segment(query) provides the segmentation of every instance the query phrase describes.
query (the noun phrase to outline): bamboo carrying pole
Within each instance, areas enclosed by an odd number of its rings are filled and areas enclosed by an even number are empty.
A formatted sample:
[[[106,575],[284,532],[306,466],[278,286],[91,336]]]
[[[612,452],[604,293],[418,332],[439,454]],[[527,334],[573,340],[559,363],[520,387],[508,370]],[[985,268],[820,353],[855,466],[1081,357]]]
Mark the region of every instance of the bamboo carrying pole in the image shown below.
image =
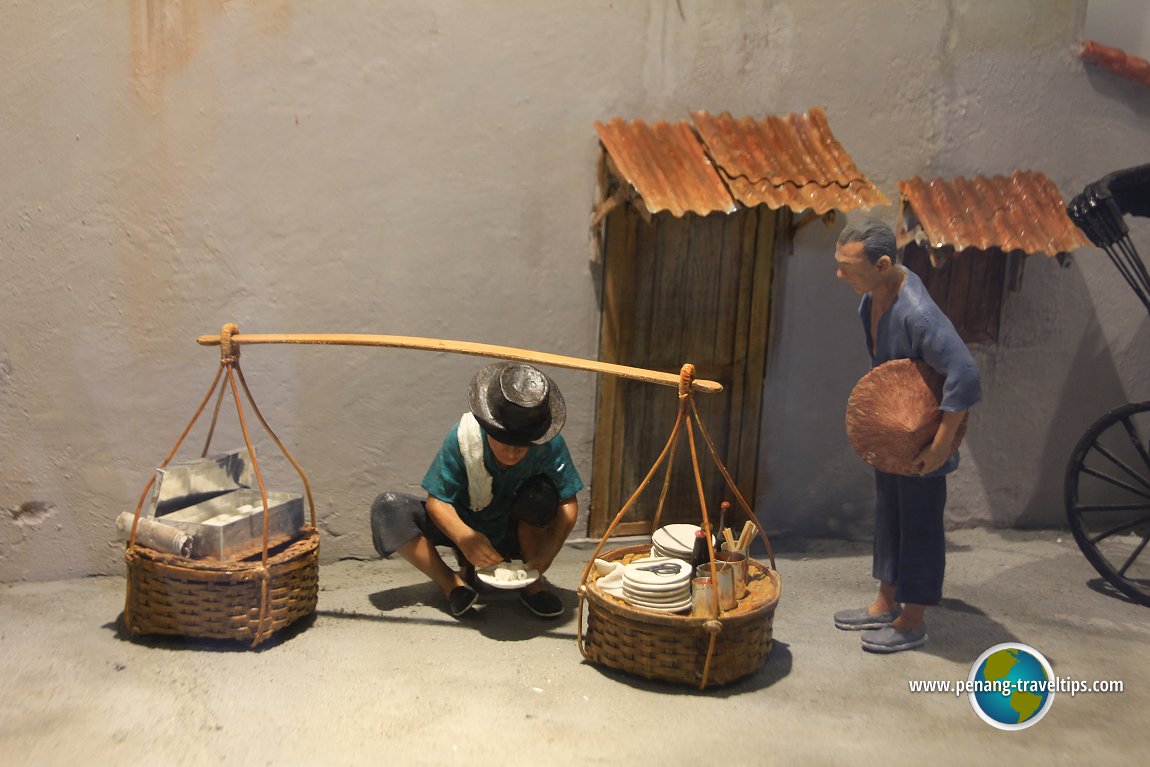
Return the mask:
[[[680,386],[680,375],[592,360],[482,343],[416,337],[366,334],[237,334],[230,336],[234,345],[269,344],[338,345],[387,347],[456,353],[504,359],[587,371],[675,387]],[[695,378],[691,383],[692,390],[705,393],[718,393],[724,389],[719,382]],[[197,343],[206,346],[220,345],[220,334],[198,336]]]

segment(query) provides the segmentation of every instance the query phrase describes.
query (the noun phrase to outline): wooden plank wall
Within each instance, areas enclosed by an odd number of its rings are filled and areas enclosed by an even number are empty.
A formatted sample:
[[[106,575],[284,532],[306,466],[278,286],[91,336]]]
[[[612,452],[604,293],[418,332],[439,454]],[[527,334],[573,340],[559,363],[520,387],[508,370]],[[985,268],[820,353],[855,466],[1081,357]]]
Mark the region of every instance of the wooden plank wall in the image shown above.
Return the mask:
[[[961,338],[968,344],[990,344],[998,342],[1002,302],[1006,282],[1008,257],[1001,250],[967,251],[959,255],[951,255],[938,267],[933,266],[928,250],[912,241],[904,248],[903,263],[921,278],[935,301],[955,326]]]
[[[696,395],[702,420],[745,497],[753,499],[758,455],[758,432],[770,305],[771,264],[777,233],[775,212],[763,208],[725,215],[675,217],[661,213],[648,222],[629,204],[612,212],[606,219],[603,252],[604,271],[600,359],[674,372],[686,361],[695,364],[699,376],[720,381],[727,388],[721,395]],[[668,439],[678,410],[677,392],[667,388],[603,377],[599,380],[592,485],[591,535],[601,535],[624,502],[639,485]],[[661,522],[699,521],[698,500],[685,432],[676,452],[671,486]],[[700,435],[695,435],[709,514],[716,519],[720,500],[733,500]],[[664,477],[660,473],[625,519],[616,534],[649,533]]]

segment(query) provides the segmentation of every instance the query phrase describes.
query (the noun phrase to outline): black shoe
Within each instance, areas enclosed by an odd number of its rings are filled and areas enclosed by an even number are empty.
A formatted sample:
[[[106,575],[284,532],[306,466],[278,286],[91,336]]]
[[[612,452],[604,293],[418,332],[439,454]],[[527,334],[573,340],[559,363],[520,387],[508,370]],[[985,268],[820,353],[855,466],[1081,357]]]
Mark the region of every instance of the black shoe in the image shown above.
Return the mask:
[[[449,610],[453,617],[460,617],[470,610],[478,599],[478,595],[476,591],[467,585],[455,587],[449,594],[448,599]]]
[[[465,584],[480,594],[490,594],[493,589],[478,578],[475,567],[469,563],[463,565],[459,573],[461,578]]]
[[[545,589],[534,593],[521,592],[520,600],[535,615],[542,618],[554,618],[560,616],[563,612],[563,605],[559,597],[549,590]]]

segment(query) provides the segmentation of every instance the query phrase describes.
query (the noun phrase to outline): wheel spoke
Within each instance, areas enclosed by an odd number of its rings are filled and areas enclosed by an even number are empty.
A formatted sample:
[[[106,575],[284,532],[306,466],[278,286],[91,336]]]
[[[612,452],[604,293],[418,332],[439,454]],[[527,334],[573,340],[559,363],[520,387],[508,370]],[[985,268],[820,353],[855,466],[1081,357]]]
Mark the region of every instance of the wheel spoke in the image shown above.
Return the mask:
[[[1150,483],[1125,463],[1096,441],[1095,441],[1092,447],[1110,461],[1124,471],[1137,482],[1148,490],[1150,490]]]
[[[1145,499],[1150,500],[1150,493],[1139,489],[1115,477],[1110,476],[1090,467],[1084,465],[1082,468],[1082,473],[1090,475],[1116,486],[1124,489],[1133,494]]]
[[[1126,531],[1146,522],[1150,521],[1150,515],[1145,515],[1131,522],[1125,523],[1090,538],[1090,543],[1095,545],[1102,540],[1118,533]]]
[[[1148,472],[1150,472],[1150,454],[1142,443],[1141,439],[1136,429],[1129,416],[1125,416],[1121,421],[1133,446],[1139,453]]]
[[[1142,537],[1141,541],[1119,570],[1118,574],[1123,577],[1128,569],[1134,562],[1150,541],[1150,531]]]
[[[1150,511],[1150,504],[1102,504],[1100,505],[1080,505],[1075,507],[1078,512],[1108,512],[1131,511]]]

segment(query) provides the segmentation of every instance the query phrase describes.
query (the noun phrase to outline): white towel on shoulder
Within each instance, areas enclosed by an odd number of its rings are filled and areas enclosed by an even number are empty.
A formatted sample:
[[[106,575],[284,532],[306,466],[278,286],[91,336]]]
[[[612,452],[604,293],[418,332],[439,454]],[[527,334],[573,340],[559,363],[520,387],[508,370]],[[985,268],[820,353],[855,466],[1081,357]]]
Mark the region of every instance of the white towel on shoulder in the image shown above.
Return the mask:
[[[493,495],[492,477],[485,467],[483,458],[484,454],[483,444],[484,434],[477,420],[470,411],[461,416],[457,431],[457,439],[466,469],[469,496],[471,508],[476,511],[480,511],[491,503]]]

